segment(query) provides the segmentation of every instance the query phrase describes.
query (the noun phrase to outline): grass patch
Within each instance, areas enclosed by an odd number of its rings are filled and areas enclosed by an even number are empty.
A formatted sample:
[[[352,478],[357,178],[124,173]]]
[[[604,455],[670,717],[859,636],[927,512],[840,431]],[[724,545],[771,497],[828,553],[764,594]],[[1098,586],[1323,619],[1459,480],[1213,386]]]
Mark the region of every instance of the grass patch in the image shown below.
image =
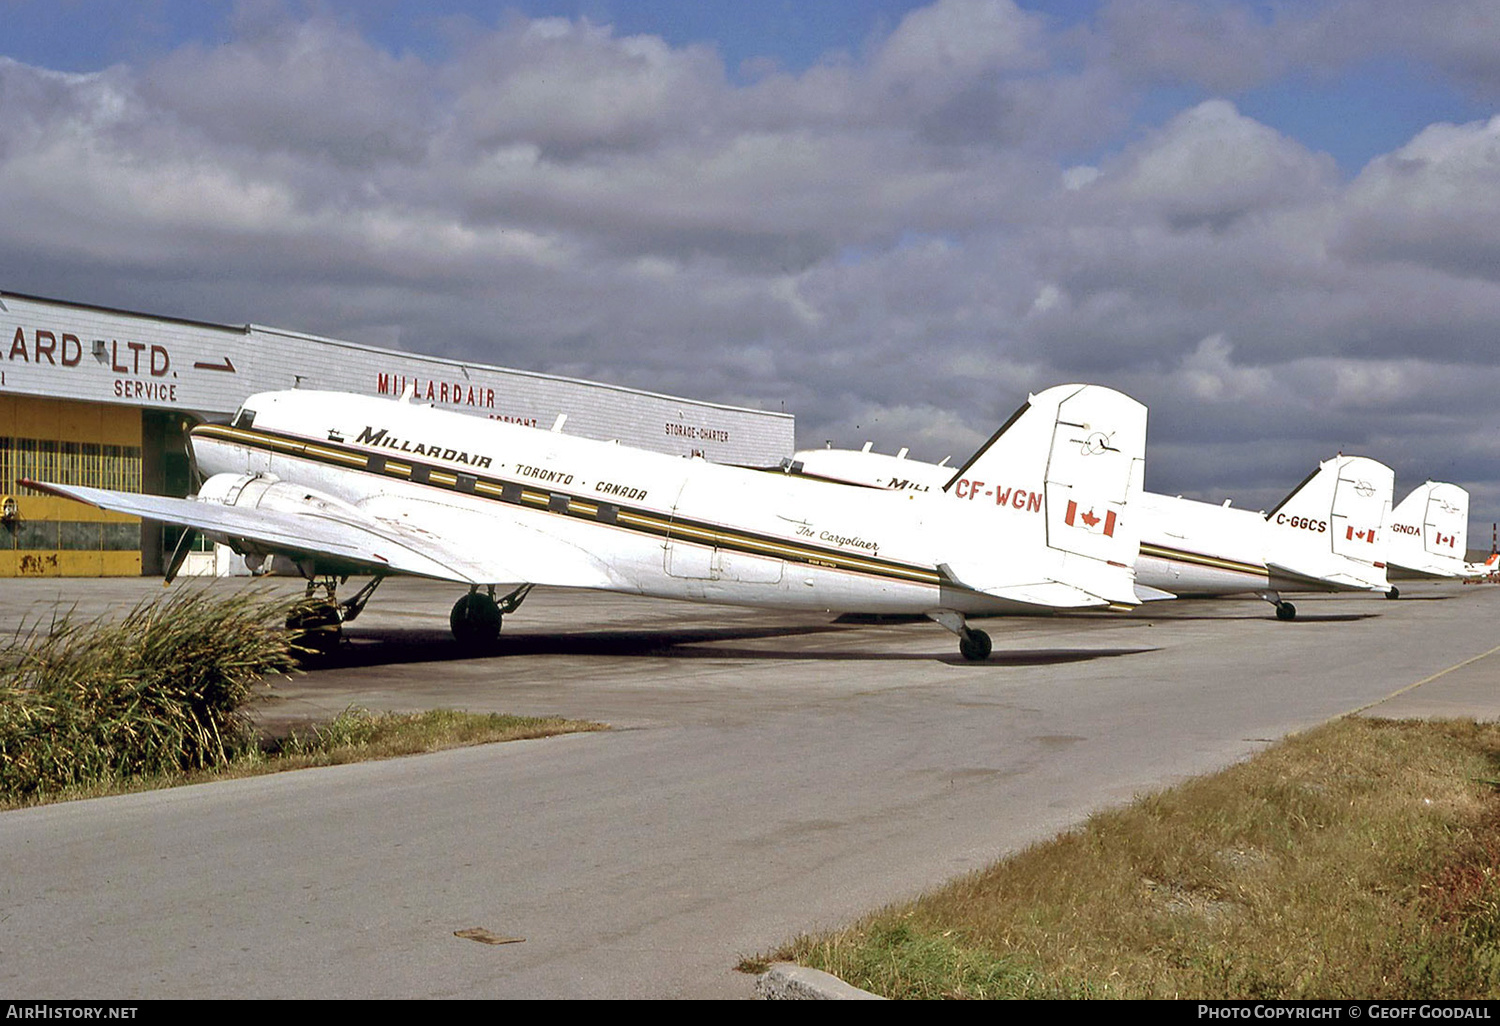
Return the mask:
[[[465,746],[546,737],[559,734],[608,729],[604,724],[553,717],[530,717],[493,713],[485,714],[439,709],[418,713],[372,713],[361,708],[347,710],[328,725],[290,733],[284,740],[269,742],[264,748],[266,760],[274,771],[394,757]]]
[[[120,620],[75,621],[68,612],[18,633],[0,649],[0,793],[23,802],[36,795],[110,781],[195,771],[226,764],[255,744],[243,707],[266,675],[290,672],[295,666],[295,652],[283,624],[290,604],[252,591],[223,597],[185,588],[166,600],[138,604]]]
[[[798,939],[763,959],[746,961],[747,971],[771,959],[800,962],[891,998],[928,998],[1461,999],[1500,995],[1500,724],[1401,722],[1348,718],[1299,735],[1234,768],[1093,816],[1081,828],[1017,854],[910,904],[884,910],[843,931]]]
[[[284,623],[294,602],[251,591],[227,596],[180,588],[169,599],[137,605],[123,619],[77,622],[65,613],[17,634],[0,648],[0,809],[107,795],[310,767],[384,758],[461,746],[603,729],[601,724],[557,718],[523,717],[442,710],[413,714],[376,714],[350,709],[325,726],[315,726],[275,741],[260,738],[247,712],[252,699],[270,692],[265,677],[295,671],[298,652]]]

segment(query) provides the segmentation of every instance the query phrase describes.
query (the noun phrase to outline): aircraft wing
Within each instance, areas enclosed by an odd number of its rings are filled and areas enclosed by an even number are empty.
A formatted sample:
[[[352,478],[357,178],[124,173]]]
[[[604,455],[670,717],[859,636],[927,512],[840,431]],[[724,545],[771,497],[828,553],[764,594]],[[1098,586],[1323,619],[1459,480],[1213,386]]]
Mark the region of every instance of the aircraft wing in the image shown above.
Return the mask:
[[[463,547],[434,530],[312,498],[297,509],[240,507],[209,501],[155,496],[90,487],[23,481],[28,487],[121,513],[188,526],[209,534],[250,543],[249,547],[337,564],[344,572],[399,573],[469,584],[526,583],[599,588],[610,581],[598,559],[565,542],[502,518],[486,518],[482,535],[463,535],[471,544]]]

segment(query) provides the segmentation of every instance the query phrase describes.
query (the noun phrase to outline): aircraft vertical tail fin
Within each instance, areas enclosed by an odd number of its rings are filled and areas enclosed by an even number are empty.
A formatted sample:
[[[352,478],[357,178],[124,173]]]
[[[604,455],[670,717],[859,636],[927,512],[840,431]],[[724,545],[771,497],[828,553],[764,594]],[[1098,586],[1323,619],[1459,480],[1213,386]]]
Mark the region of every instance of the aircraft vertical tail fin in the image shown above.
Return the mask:
[[[1370,458],[1340,455],[1323,463],[1266,516],[1268,533],[1266,562],[1274,578],[1288,579],[1300,586],[1320,585],[1331,590],[1348,589],[1387,590],[1385,528],[1389,518],[1394,478],[1392,469]]]
[[[950,479],[944,490],[950,499],[982,515],[999,506],[1012,520],[1012,530],[1047,550],[1037,569],[1037,587],[1053,592],[1070,588],[1080,593],[1078,602],[1052,604],[1137,604],[1133,569],[1139,546],[1139,530],[1127,506],[1129,496],[1142,490],[1147,412],[1145,406],[1125,394],[1102,386],[1073,384],[1053,387],[1036,394]],[[1015,580],[1021,557],[1018,551],[994,551],[988,547],[950,564],[968,586],[1009,598],[1019,594],[1008,587],[984,586],[981,581]]]
[[[1388,565],[1426,575],[1458,578],[1464,574],[1469,498],[1468,492],[1461,487],[1446,483],[1429,481],[1411,492],[1392,512],[1387,529]]]

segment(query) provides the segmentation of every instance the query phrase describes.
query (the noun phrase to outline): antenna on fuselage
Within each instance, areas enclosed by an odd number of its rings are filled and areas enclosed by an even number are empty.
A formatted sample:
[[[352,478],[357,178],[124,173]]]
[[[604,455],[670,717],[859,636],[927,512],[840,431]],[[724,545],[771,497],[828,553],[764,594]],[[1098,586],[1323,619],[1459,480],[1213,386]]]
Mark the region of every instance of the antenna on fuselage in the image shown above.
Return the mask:
[[[401,403],[410,403],[414,397],[415,393],[415,381],[407,383],[400,398]]]

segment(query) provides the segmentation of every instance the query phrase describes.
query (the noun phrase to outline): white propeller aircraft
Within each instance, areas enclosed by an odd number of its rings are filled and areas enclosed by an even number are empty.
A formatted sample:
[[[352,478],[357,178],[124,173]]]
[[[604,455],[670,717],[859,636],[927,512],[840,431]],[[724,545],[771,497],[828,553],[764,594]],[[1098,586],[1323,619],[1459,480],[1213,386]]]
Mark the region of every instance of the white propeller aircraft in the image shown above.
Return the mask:
[[[1252,593],[1274,604],[1279,619],[1295,618],[1295,605],[1282,599],[1280,592],[1359,590],[1389,591],[1382,526],[1390,508],[1394,475],[1391,469],[1369,458],[1342,456],[1324,462],[1269,514],[1141,491],[1130,499],[1141,538],[1136,570],[1139,599]],[[970,504],[983,484],[967,466],[957,472],[910,459],[873,453],[868,446],[862,451],[825,449],[798,451],[788,466],[791,471],[873,488],[891,488],[950,495],[961,505]]]
[[[1031,399],[971,460],[966,472],[1007,484],[984,490],[987,501],[960,504],[923,502],[910,495],[857,490],[770,471],[723,466],[452,413],[405,401],[306,391],[262,393],[248,398],[229,425],[196,426],[189,439],[202,484],[195,498],[180,499],[53,483],[24,482],[33,488],[137,516],[181,524],[233,547],[259,565],[265,557],[286,557],[307,578],[309,599],[321,584],[326,629],[356,616],[383,576],[409,574],[468,585],[449,620],[464,643],[488,643],[533,585],[596,589],[720,603],[847,612],[924,614],[956,634],[966,659],[986,659],[992,644],[966,618],[1041,608],[1127,608],[1136,602],[1132,569],[1139,539],[1124,511],[1127,497],[1143,480],[1146,408],[1122,393],[1090,384],[1050,388]],[[335,605],[337,579],[366,574],[374,579],[353,598]],[[173,577],[192,539],[186,537],[168,567]]]
[[[1144,535],[1136,570],[1139,583],[1178,595],[1224,595],[1249,592],[1274,604],[1278,619],[1293,620],[1296,606],[1281,598],[1280,592],[1339,591],[1388,591],[1383,527],[1390,510],[1394,471],[1371,458],[1340,455],[1324,462],[1268,514],[1149,493],[1143,497]]]
[[[1468,579],[1490,579],[1500,575],[1500,553],[1492,552],[1483,562],[1475,563],[1465,562],[1463,576]]]
[[[947,456],[937,465],[907,459],[908,449],[903,447],[894,457],[873,452],[873,443],[867,442],[860,451],[827,448],[820,450],[800,450],[782,464],[784,470],[807,477],[845,484],[853,483],[897,491],[919,493],[940,492],[955,470],[947,465]]]
[[[1390,568],[1403,570],[1420,577],[1460,578],[1466,575],[1465,559],[1469,502],[1469,493],[1461,487],[1447,483],[1429,481],[1414,490],[1392,511],[1387,529],[1387,562]],[[1393,598],[1397,589],[1392,587]]]

